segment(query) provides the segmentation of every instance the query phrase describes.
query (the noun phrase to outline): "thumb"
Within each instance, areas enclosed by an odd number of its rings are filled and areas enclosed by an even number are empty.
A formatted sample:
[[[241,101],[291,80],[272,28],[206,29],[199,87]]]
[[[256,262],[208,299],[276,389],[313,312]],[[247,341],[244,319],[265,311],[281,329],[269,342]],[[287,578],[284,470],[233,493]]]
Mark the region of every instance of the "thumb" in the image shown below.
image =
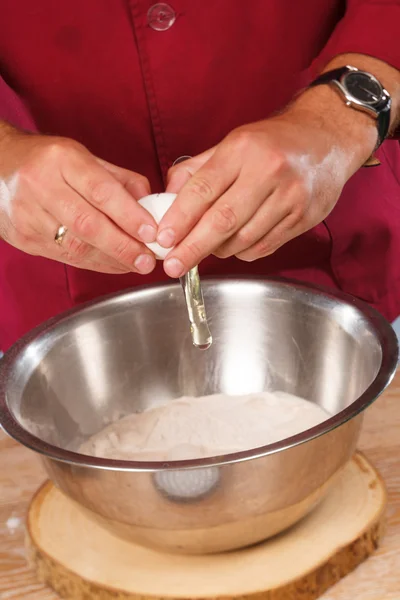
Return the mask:
[[[174,193],[178,194],[183,187],[196,172],[212,157],[216,150],[216,146],[194,157],[179,163],[169,169],[167,177],[167,184],[166,191],[170,193]]]
[[[99,163],[117,179],[133,197],[134,199],[138,200],[145,196],[149,195],[151,192],[150,183],[146,177],[137,173],[115,165],[97,157],[96,158],[97,162]]]

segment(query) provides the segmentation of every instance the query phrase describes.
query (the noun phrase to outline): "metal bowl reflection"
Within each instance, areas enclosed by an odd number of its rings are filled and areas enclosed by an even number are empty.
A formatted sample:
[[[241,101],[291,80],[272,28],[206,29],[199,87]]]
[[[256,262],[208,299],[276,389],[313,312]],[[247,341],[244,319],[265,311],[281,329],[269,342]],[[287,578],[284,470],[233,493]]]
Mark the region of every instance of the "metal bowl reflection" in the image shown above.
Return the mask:
[[[204,353],[192,347],[180,285],[144,288],[94,302],[53,319],[18,342],[5,356],[0,365],[0,423],[19,442],[41,454],[49,476],[62,491],[82,505],[96,519],[119,535],[153,546],[184,553],[207,553],[233,549],[262,541],[295,523],[317,504],[354,451],[360,429],[363,410],[378,397],[391,380],[397,366],[397,340],[389,324],[370,307],[347,296],[291,282],[238,279],[205,281],[203,287],[215,343]],[[84,456],[76,452],[82,442],[116,419],[183,395],[203,395],[218,392],[233,394],[256,392],[266,389],[276,389],[293,393],[320,405],[333,416],[319,426],[279,443],[241,453],[207,459],[163,463],[115,461]]]

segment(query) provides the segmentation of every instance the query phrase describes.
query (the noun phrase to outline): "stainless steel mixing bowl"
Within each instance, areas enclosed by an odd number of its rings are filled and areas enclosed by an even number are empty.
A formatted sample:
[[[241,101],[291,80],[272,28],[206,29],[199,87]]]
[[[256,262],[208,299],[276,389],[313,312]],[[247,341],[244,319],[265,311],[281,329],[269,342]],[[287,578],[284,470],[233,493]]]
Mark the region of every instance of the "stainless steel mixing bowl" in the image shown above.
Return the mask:
[[[50,478],[64,492],[83,506],[90,516],[117,533],[149,545],[186,553],[208,553],[241,547],[263,540],[294,524],[317,504],[352,454],[358,438],[363,411],[385,389],[395,372],[398,354],[396,338],[389,324],[369,306],[343,295],[284,281],[218,280],[204,282],[204,292],[214,343],[205,353],[192,347],[182,291],[177,284],[142,289],[106,298],[67,313],[36,329],[15,345],[0,362],[0,423],[12,437],[41,455]],[[115,419],[182,395],[200,395],[218,392],[233,394],[256,392],[269,388],[287,391],[317,403],[332,415],[325,423],[276,444],[244,452],[208,459],[163,463],[137,463],[87,457],[75,452],[82,442]]]

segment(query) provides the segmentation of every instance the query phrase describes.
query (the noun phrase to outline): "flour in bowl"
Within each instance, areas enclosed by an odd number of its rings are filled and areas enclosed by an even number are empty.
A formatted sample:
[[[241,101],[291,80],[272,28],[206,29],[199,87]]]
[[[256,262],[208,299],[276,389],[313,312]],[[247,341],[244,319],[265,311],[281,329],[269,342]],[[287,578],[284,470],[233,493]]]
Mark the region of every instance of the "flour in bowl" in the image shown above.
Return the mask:
[[[129,415],[108,426],[92,437],[81,446],[80,452],[97,457],[127,460],[153,460],[158,461],[179,460],[208,457],[260,447],[284,439],[308,429],[326,420],[330,415],[316,404],[283,392],[265,392],[239,396],[218,394],[195,398],[191,397],[182,397],[146,411]]]

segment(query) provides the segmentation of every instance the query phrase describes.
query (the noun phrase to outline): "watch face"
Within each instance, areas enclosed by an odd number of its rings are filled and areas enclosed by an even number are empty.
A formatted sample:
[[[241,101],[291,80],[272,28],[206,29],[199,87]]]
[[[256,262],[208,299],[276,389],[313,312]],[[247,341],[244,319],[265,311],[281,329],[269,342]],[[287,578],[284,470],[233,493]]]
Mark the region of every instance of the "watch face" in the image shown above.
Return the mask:
[[[349,94],[350,94],[356,99],[364,103],[372,105],[376,104],[381,100],[383,92],[382,88],[378,81],[377,81],[368,74],[363,72],[358,71],[349,73],[346,75],[343,82]]]

